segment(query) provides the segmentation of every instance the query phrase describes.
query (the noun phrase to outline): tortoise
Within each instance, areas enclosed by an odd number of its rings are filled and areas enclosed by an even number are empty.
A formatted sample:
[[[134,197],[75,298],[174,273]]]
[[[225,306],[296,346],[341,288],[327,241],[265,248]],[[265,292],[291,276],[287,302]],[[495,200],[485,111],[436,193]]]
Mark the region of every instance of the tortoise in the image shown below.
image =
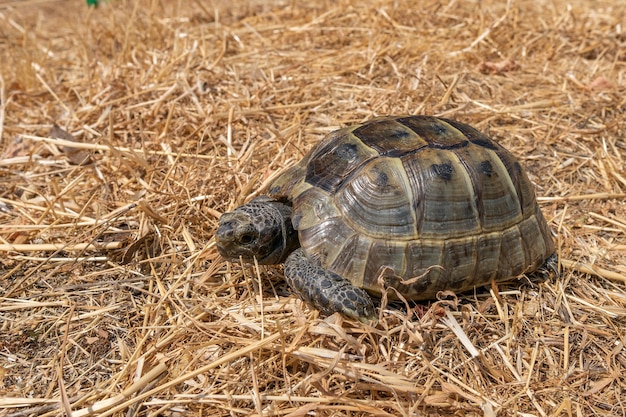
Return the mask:
[[[542,268],[556,251],[550,230],[537,203],[532,185],[517,159],[500,145],[469,125],[453,120],[428,116],[395,116],[375,119],[330,133],[297,164],[281,173],[267,188],[263,195],[221,216],[216,235],[217,251],[227,260],[257,261],[261,264],[284,264],[284,275],[291,289],[305,301],[325,314],[339,313],[364,321],[375,319],[375,310],[371,296],[380,297],[384,291],[412,300],[434,299],[439,291],[448,290],[458,293],[496,281],[502,281]]]

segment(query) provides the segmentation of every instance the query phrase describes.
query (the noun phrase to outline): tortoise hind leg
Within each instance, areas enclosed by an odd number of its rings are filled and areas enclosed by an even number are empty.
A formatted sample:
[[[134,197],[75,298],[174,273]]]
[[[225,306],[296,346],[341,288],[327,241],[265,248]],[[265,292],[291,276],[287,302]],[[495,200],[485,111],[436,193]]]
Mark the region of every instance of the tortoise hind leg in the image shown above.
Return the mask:
[[[558,264],[558,255],[555,253],[548,257],[542,266],[538,268],[538,272],[543,275],[547,278],[554,277],[559,277]]]
[[[362,289],[355,287],[347,280],[336,274],[311,263],[301,248],[297,249],[289,255],[285,262],[285,279],[293,291],[306,302],[325,314],[331,314],[339,312],[349,317],[365,322],[375,320],[375,310],[372,300],[367,292]]]

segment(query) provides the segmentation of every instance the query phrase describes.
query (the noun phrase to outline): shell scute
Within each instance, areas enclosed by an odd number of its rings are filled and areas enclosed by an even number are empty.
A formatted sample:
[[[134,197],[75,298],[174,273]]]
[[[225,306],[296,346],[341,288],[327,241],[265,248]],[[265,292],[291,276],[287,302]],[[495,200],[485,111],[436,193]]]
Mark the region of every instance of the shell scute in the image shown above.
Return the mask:
[[[522,236],[518,227],[513,227],[501,232],[501,242],[498,266],[498,269],[501,274],[512,276],[516,274],[514,271],[523,271],[526,263],[525,247]]]
[[[377,292],[380,292],[380,287],[378,283],[378,277],[381,275],[389,275],[389,271],[394,271],[394,275],[403,276],[406,269],[406,260],[405,254],[407,243],[377,239],[372,244],[369,256],[366,263],[365,270],[365,275],[376,279],[365,282],[368,288],[377,288]]]
[[[451,233],[464,236],[476,233],[480,231],[476,194],[464,166],[456,155],[448,150],[428,148],[416,154],[403,157],[402,160],[410,187],[414,194],[413,205],[418,225],[416,238],[441,238]]]
[[[446,120],[433,117],[406,117],[397,119],[398,122],[409,128],[427,143],[429,147],[444,149],[454,149],[464,147],[469,144],[467,137],[457,128]]]
[[[503,148],[491,139],[484,134],[478,130],[464,123],[459,122],[455,120],[445,119],[446,123],[452,126],[456,129],[468,140],[473,144],[485,148],[493,150],[503,150]]]
[[[524,249],[524,257],[526,265],[533,266],[533,269],[541,265],[545,260],[544,255],[548,248],[546,247],[544,239],[534,239],[531,241],[527,239],[522,239],[522,246]],[[520,236],[543,236],[537,218],[534,216],[520,222],[519,226]]]
[[[463,164],[472,188],[475,197],[477,216],[482,232],[501,230],[519,222],[523,218],[525,209],[522,205],[517,189],[523,180],[519,179],[516,184],[512,179],[507,166],[508,159],[502,160],[501,155],[489,149],[473,146],[458,152],[459,159]]]
[[[346,130],[343,130],[333,136],[333,140],[324,142],[311,157],[310,161],[306,167],[305,181],[327,192],[332,193],[336,191],[342,182],[367,161],[378,156],[376,152]]]
[[[352,284],[361,288],[373,288],[373,286],[366,282],[364,282],[365,278],[369,276],[366,270],[366,264],[372,251],[372,240],[366,236],[354,234],[349,237],[340,247],[341,249],[334,253],[333,261],[327,263],[329,269],[342,276],[347,277],[353,277],[351,280]]]
[[[415,215],[412,208],[413,195],[406,178],[406,173],[400,160],[393,158],[382,157],[371,161],[361,168],[359,175],[355,175],[348,179],[337,192],[333,201],[346,220],[357,232],[374,237],[382,237],[386,239],[404,239],[408,237],[414,237],[416,232]]]
[[[321,265],[327,266],[333,264],[338,257],[344,254],[349,249],[351,240],[355,234],[351,227],[347,226],[341,217],[336,217],[323,220],[307,228],[303,228],[299,230],[300,239],[310,258]]]
[[[396,157],[411,153],[428,146],[428,142],[409,127],[399,122],[395,119],[381,119],[369,122],[353,130],[352,134],[364,144],[374,150],[381,156]]]

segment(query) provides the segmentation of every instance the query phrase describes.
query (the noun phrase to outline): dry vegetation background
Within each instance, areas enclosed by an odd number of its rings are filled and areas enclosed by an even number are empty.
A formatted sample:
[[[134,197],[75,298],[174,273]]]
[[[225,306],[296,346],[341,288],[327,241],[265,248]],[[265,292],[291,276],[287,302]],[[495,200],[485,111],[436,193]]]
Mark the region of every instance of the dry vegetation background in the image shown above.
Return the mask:
[[[0,416],[134,416],[275,416],[332,415],[585,416],[626,415],[626,171],[626,9],[622,0],[513,0],[509,1],[317,0],[114,1],[89,10],[84,1],[27,0],[0,2]],[[541,282],[522,279],[447,301],[386,309],[375,328],[334,316],[323,318],[286,292],[279,268],[230,266],[218,257],[212,237],[219,215],[255,195],[272,174],[296,161],[332,129],[380,115],[409,113],[455,117],[489,133],[522,159],[536,187],[546,217],[558,237],[562,276]]]

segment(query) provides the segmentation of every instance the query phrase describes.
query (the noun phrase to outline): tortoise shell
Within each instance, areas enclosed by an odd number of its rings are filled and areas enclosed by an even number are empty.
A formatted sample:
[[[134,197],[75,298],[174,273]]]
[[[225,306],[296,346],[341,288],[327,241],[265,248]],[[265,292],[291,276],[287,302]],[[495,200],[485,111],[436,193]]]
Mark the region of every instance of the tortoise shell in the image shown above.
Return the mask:
[[[424,116],[381,118],[332,132],[297,164],[280,175],[269,187],[268,194],[277,198],[288,198],[293,204],[293,226],[298,231],[300,243],[309,259],[375,295],[381,294],[380,276],[408,299],[431,299],[441,290],[464,291],[493,281],[501,281],[539,268],[555,250],[550,231],[536,201],[532,185],[516,158],[500,145],[470,126],[453,120]]]

